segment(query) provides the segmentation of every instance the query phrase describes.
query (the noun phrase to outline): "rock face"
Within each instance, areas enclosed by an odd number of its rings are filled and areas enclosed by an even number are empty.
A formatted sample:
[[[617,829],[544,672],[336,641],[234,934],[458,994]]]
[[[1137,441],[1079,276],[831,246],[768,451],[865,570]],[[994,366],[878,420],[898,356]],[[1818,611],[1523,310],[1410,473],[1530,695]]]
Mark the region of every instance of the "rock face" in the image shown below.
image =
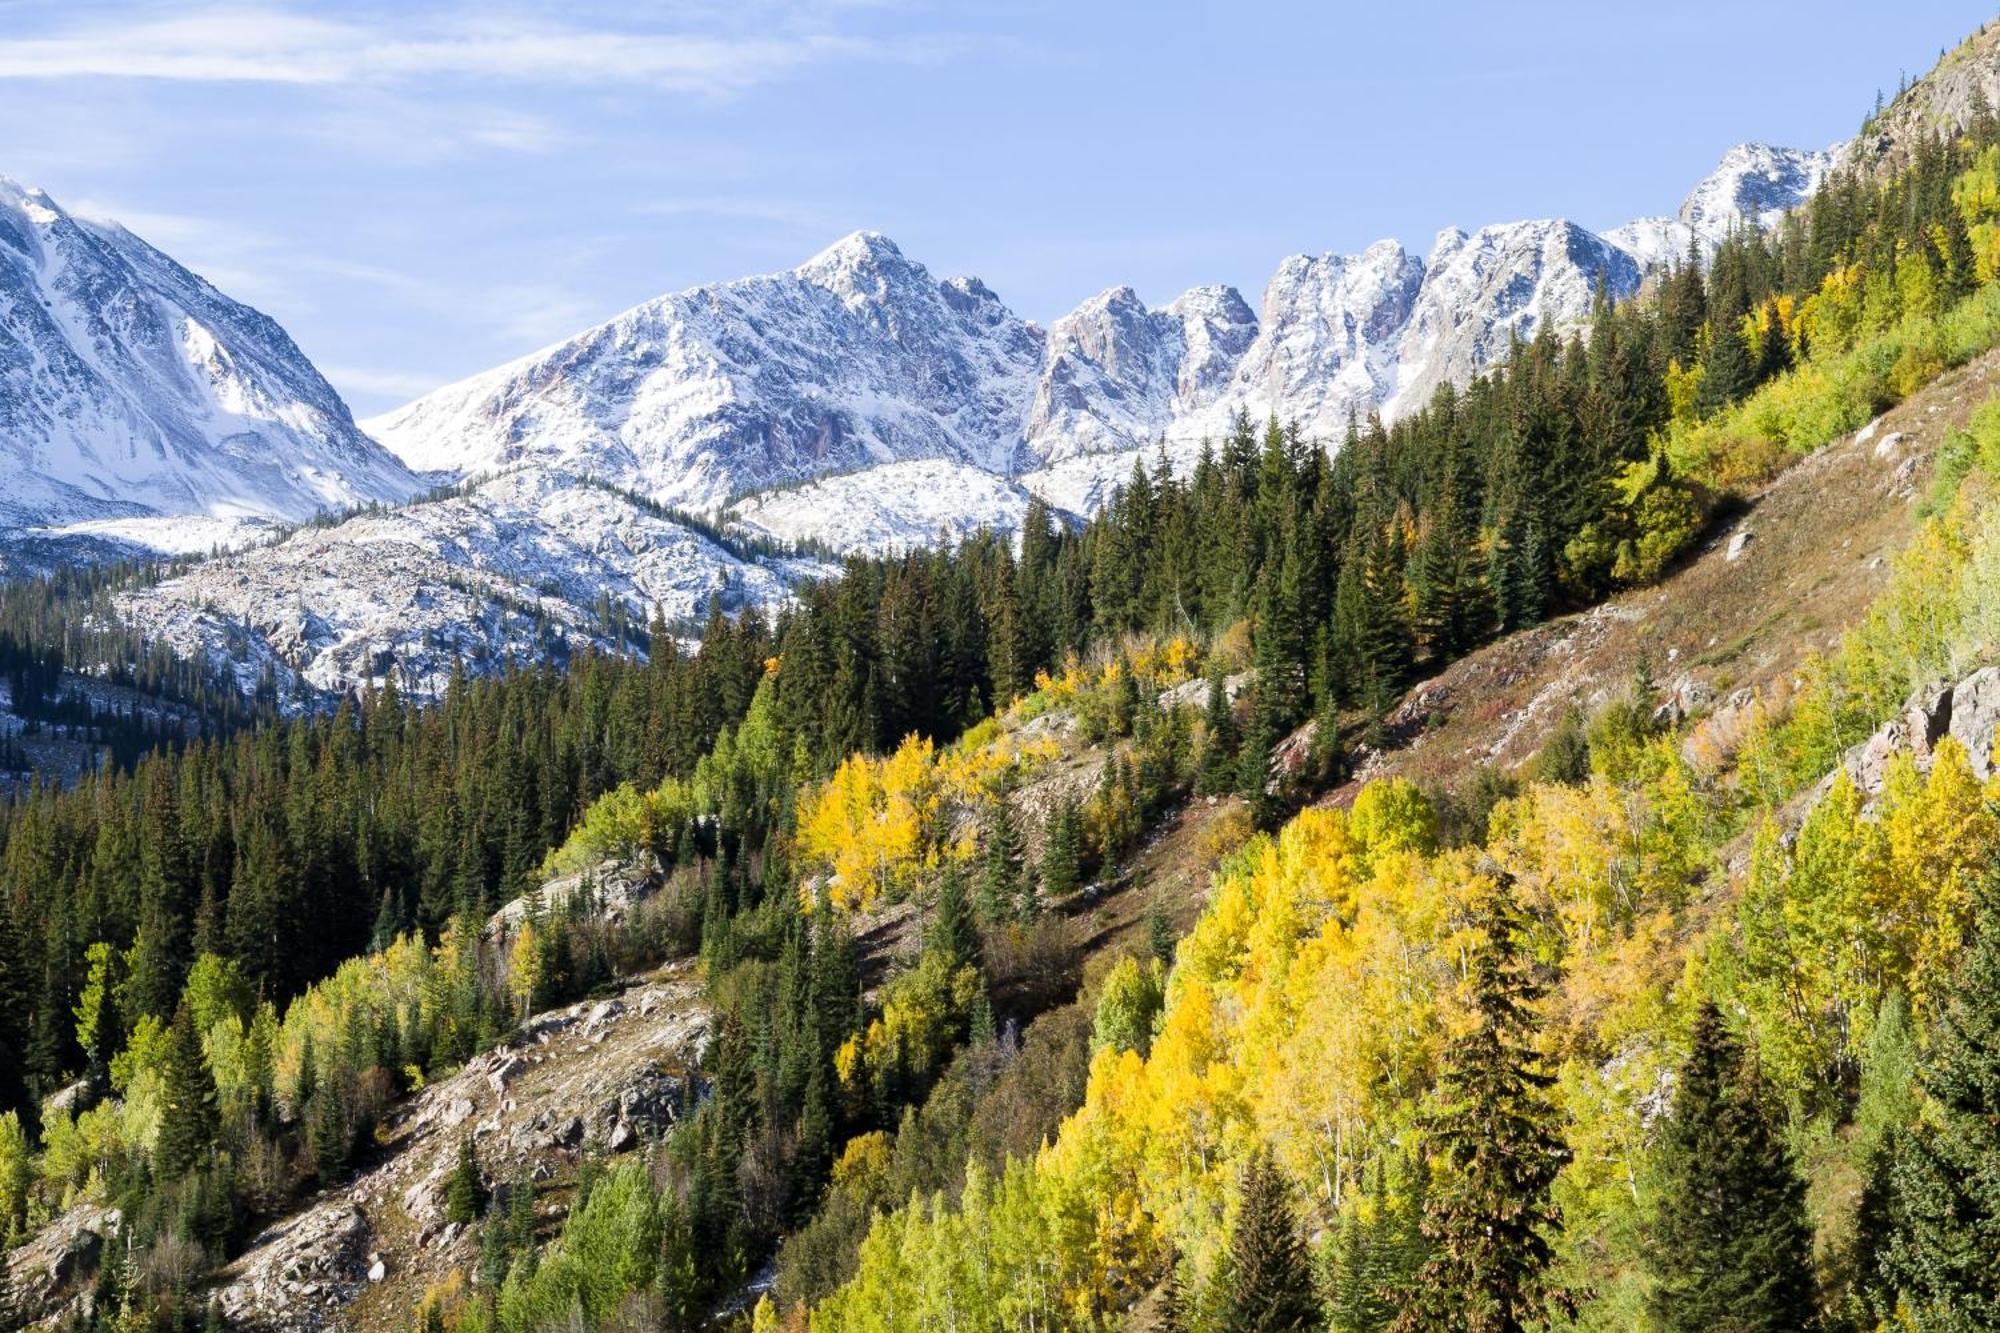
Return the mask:
[[[691,1075],[707,1039],[709,1018],[691,970],[671,970],[631,987],[618,999],[578,1004],[527,1020],[504,1044],[397,1106],[384,1120],[379,1163],[266,1229],[218,1277],[215,1292],[233,1328],[280,1330],[351,1327],[349,1305],[364,1295],[402,1318],[430,1284],[475,1260],[465,1230],[444,1220],[445,1193],[462,1134],[471,1128],[481,1166],[500,1198],[514,1182],[572,1172],[584,1151],[618,1152],[657,1140],[703,1093]]]
[[[1898,716],[1883,725],[1865,741],[1846,752],[1839,767],[1864,797],[1872,799],[1883,790],[1891,762],[1898,754],[1911,754],[1920,766],[1927,769],[1939,744],[1948,737],[1964,749],[1974,776],[1983,781],[1994,772],[1994,746],[2000,735],[2000,667],[1985,667],[1952,685],[1930,687],[1915,693]],[[1831,773],[1816,791],[1814,800],[1834,781]]]
[[[714,506],[741,492],[899,459],[948,458],[1005,474],[1019,461],[1021,415],[1042,359],[1042,335],[1015,317],[977,279],[935,279],[881,234],[858,231],[791,271],[661,296],[567,342],[449,388],[367,423],[368,429],[415,467],[466,476],[527,463],[597,476],[675,506]]]
[[[48,1318],[87,1300],[88,1289],[106,1244],[116,1241],[123,1233],[123,1219],[120,1210],[86,1203],[71,1207],[33,1235],[26,1244],[0,1256],[5,1265],[6,1287],[12,1302],[11,1313],[25,1323]],[[9,1311],[0,1304],[0,1315]]]
[[[657,608],[676,631],[692,635],[713,606],[727,612],[776,607],[794,582],[832,572],[820,562],[769,557],[731,546],[634,498],[548,470],[498,475],[460,494],[299,531],[282,542],[197,564],[182,574],[123,595],[119,610],[128,623],[184,655],[208,661],[251,691],[268,675],[287,695],[295,684],[328,691],[381,682],[393,671],[404,687],[421,696],[441,691],[459,662],[474,672],[496,668],[508,654],[559,658],[578,645],[612,643],[598,610],[601,598],[620,605],[633,624],[645,626]]]
[[[259,516],[301,521],[325,509],[407,499],[420,485],[406,467],[357,428],[345,404],[275,321],[227,297],[121,226],[74,217],[44,193],[0,177],[0,459],[9,474],[0,491],[0,529],[157,515]]]
[[[528,464],[596,475],[670,504],[708,508],[788,482],[920,459],[1008,476],[1053,474],[1052,499],[1093,504],[1139,449],[1220,435],[1237,412],[1296,420],[1311,437],[1337,442],[1352,416],[1411,412],[1442,382],[1460,382],[1503,357],[1511,339],[1582,320],[1598,285],[1624,296],[1660,264],[1717,243],[1733,225],[1766,225],[1817,187],[1832,157],[1745,144],[1690,194],[1677,219],[1647,219],[1601,237],[1566,221],[1532,221],[1441,233],[1427,259],[1386,240],[1355,254],[1297,255],[1282,262],[1266,287],[1260,315],[1231,287],[1197,287],[1162,309],[1150,309],[1130,287],[1111,287],[1043,330],[1015,316],[978,279],[936,279],[879,233],[854,233],[795,270],[663,296],[567,342],[438,392],[364,424],[414,467],[465,477]]]
[[[1855,158],[1864,165],[1890,169],[1907,160],[1919,141],[1942,132],[1953,132],[1967,128],[1982,109],[1989,114],[2000,105],[2000,24],[1988,22],[1939,61],[1938,65],[1893,100],[1855,139]]]

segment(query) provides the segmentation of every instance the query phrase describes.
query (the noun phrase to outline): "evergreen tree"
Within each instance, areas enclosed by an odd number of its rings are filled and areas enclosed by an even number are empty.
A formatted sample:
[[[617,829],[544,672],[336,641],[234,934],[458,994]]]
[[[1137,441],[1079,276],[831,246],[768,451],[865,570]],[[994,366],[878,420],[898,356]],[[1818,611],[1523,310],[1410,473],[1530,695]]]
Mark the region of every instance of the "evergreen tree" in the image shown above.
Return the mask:
[[[1083,830],[1080,810],[1073,799],[1063,798],[1050,816],[1041,865],[1041,883],[1049,897],[1061,899],[1080,886]]]
[[[1893,1169],[1892,1228],[1885,1265],[1912,1328],[1954,1332],[2000,1328],[2000,1153],[2000,877],[1990,872],[1979,887],[1977,933],[1962,957],[1918,1074],[1928,1113],[1899,1139]]]
[[[1178,940],[1174,924],[1159,893],[1156,890],[1149,905],[1147,921],[1150,953],[1165,966],[1171,967],[1174,961]]]
[[[1260,1148],[1251,1158],[1243,1177],[1236,1219],[1230,1238],[1228,1292],[1219,1326],[1227,1333],[1271,1333],[1318,1328],[1322,1322],[1313,1285],[1310,1265],[1284,1181],[1268,1151]]]
[[[1797,1330],[1812,1326],[1815,1311],[1811,1229],[1805,1213],[1805,1185],[1780,1134],[1760,1079],[1711,1001],[1696,1017],[1692,1048],[1677,1082],[1671,1116],[1662,1130],[1657,1151],[1661,1185],[1652,1242],[1645,1252],[1655,1280],[1651,1302],[1657,1326],[1667,1330]]]
[[[218,1132],[217,1089],[205,1058],[191,1009],[184,1001],[177,1009],[169,1030],[164,1059],[164,1097],[155,1152],[156,1172],[163,1179],[176,1179],[207,1160]]]
[[[1516,1333],[1570,1302],[1546,1275],[1553,1253],[1549,1234],[1561,1221],[1550,1191],[1569,1155],[1549,1092],[1555,1080],[1542,1069],[1532,1042],[1541,1022],[1536,1010],[1547,989],[1534,975],[1523,938],[1524,921],[1507,878],[1493,866],[1493,879],[1474,908],[1480,938],[1469,957],[1469,997],[1475,1025],[1447,1047],[1434,1108],[1424,1122],[1431,1150],[1444,1164],[1441,1184],[1426,1198],[1424,1232],[1433,1249],[1395,1326],[1404,1333],[1451,1329],[1480,1333]]]
[[[981,910],[988,921],[999,921],[1013,916],[1019,908],[1026,885],[1025,852],[1022,838],[1014,818],[1011,802],[1004,794],[996,804],[982,850]]]
[[[1277,740],[1272,724],[1262,708],[1253,706],[1251,727],[1243,742],[1239,759],[1238,794],[1245,801],[1255,827],[1268,829],[1275,826],[1281,803],[1273,788],[1275,782],[1273,753]]]
[[[1214,666],[1209,675],[1200,771],[1197,787],[1198,794],[1215,795],[1229,792],[1237,783],[1237,738],[1233,712],[1220,666]]]
[[[955,862],[947,865],[941,877],[932,919],[927,929],[927,945],[952,960],[953,969],[964,964],[978,965],[981,960],[981,940],[965,888],[963,872]]]
[[[1707,353],[1702,362],[1702,375],[1695,408],[1704,417],[1712,415],[1740,400],[1755,385],[1757,365],[1735,319],[1725,319],[1711,329]]]
[[[488,1198],[488,1192],[480,1167],[472,1135],[461,1135],[455,1164],[446,1184],[446,1221],[467,1226],[484,1213]]]
[[[1392,1209],[1384,1163],[1376,1163],[1365,1217],[1359,1209],[1351,1209],[1343,1216],[1335,1242],[1333,1287],[1329,1304],[1329,1326],[1333,1333],[1378,1333],[1389,1326],[1396,1312],[1393,1298],[1402,1288],[1397,1260],[1404,1253],[1405,1239],[1399,1226],[1405,1215]]]

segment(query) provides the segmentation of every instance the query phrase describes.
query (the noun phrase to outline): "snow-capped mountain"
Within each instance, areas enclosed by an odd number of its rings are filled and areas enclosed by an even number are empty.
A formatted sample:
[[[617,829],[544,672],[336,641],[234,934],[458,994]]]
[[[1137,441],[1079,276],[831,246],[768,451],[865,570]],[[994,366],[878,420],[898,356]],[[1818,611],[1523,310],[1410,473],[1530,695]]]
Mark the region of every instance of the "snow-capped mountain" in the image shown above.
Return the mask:
[[[1710,253],[1733,229],[1745,226],[1768,228],[1777,225],[1786,211],[1811,195],[1844,158],[1846,145],[1812,153],[1757,144],[1743,144],[1730,149],[1714,172],[1691,191],[1674,218],[1642,218],[1605,232],[1605,238],[1630,254],[1647,270],[1685,257],[1692,245],[1704,254]]]
[[[1426,257],[1389,240],[1352,255],[1295,256],[1278,265],[1256,314],[1235,289],[1209,285],[1153,310],[1128,287],[1112,287],[1045,329],[1015,316],[976,278],[936,278],[877,233],[855,233],[792,271],[663,296],[572,339],[365,423],[402,461],[369,439],[282,332],[117,227],[74,220],[40,195],[13,189],[0,206],[0,448],[24,481],[0,489],[0,529],[27,522],[68,526],[32,535],[28,554],[43,562],[143,548],[241,547],[122,597],[121,612],[139,631],[232,673],[245,688],[342,689],[396,672],[409,689],[438,689],[460,660],[473,669],[609,640],[603,598],[643,624],[656,608],[691,629],[710,608],[772,607],[830,565],[721,541],[666,508],[701,509],[745,535],[876,554],[1018,525],[1032,494],[1076,515],[1090,512],[1160,447],[1180,466],[1240,412],[1296,420],[1312,436],[1337,443],[1352,415],[1412,411],[1443,381],[1461,382],[1505,355],[1512,339],[1584,319],[1599,283],[1624,296],[1662,263],[1798,200],[1825,175],[1827,155],[1736,149],[1673,218],[1601,235],[1552,219],[1440,233]],[[299,517],[358,500],[407,498],[421,473],[471,481],[469,488],[273,538],[256,516]]]
[[[873,464],[918,458],[947,459],[1005,474],[1019,463],[1021,418],[1043,356],[1040,332],[1012,315],[977,279],[935,280],[881,234],[854,233],[790,272],[693,289],[649,302],[566,342],[438,392],[364,426],[416,468],[466,476],[529,463],[592,474],[673,505],[713,508],[736,494]]]
[[[607,599],[643,628],[657,609],[677,633],[693,634],[713,606],[728,612],[777,607],[795,582],[836,572],[816,561],[757,557],[626,495],[546,468],[497,475],[459,494],[356,515],[335,525],[304,527],[283,540],[199,563],[177,576],[120,595],[120,617],[150,638],[233,676],[247,692],[268,677],[286,696],[299,689],[338,690],[379,683],[394,670],[402,686],[418,694],[440,691],[458,662],[475,673],[495,667],[507,656],[558,656],[585,644],[610,646],[599,605]]]
[[[0,493],[0,529],[164,515],[301,520],[326,509],[406,499],[420,487],[408,468],[357,428],[345,404],[275,321],[229,298],[121,226],[72,216],[42,192],[0,177],[0,459],[9,473]]]
[[[605,478],[669,504],[712,510],[773,487],[889,463],[932,460],[1022,479],[1063,507],[1090,507],[1128,473],[1130,455],[1165,441],[1177,455],[1225,431],[1237,412],[1296,421],[1310,436],[1336,442],[1352,417],[1413,411],[1443,382],[1461,383],[1502,358],[1513,339],[1583,320],[1600,283],[1616,297],[1632,294],[1647,274],[1697,248],[1712,249],[1737,225],[1768,225],[1819,185],[1835,155],[1745,145],[1731,150],[1671,219],[1645,219],[1601,236],[1565,220],[1541,220],[1442,232],[1423,258],[1388,240],[1355,254],[1297,255],[1282,262],[1265,289],[1259,314],[1231,287],[1198,287],[1162,309],[1150,309],[1130,287],[1111,287],[1043,330],[1013,314],[976,278],[936,279],[879,233],[854,233],[793,271],[689,290],[651,301],[571,340],[428,396],[363,425],[415,468],[461,477],[541,464]],[[843,496],[876,515],[888,486],[847,481],[818,493],[818,508],[774,500],[767,511],[789,535],[828,537],[869,549],[860,524],[826,506]],[[968,513],[987,510],[992,496],[968,494]],[[944,518],[935,501],[924,504],[920,523]]]

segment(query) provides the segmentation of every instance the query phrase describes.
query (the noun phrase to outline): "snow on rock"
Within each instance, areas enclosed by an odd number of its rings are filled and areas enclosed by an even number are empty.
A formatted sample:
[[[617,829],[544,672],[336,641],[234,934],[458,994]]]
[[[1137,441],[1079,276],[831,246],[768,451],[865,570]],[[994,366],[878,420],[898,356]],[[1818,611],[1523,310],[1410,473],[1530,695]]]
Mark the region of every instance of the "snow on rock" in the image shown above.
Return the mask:
[[[883,555],[957,541],[981,529],[1010,534],[1019,528],[1029,500],[1028,489],[1008,479],[966,464],[940,460],[920,460],[883,465],[856,473],[826,477],[804,485],[767,492],[747,500],[731,511],[732,529],[793,544],[811,539],[841,554]]]
[[[728,612],[776,607],[797,581],[834,572],[818,562],[741,555],[683,521],[595,483],[546,471],[525,471],[493,477],[463,493],[300,530],[277,544],[200,563],[176,577],[121,595],[119,613],[144,634],[228,672],[248,691],[267,680],[286,694],[301,687],[336,691],[381,682],[393,672],[404,689],[425,695],[442,690],[458,662],[474,673],[497,668],[507,656],[563,658],[573,646],[612,644],[597,607],[607,600],[643,628],[657,608],[674,628],[691,633],[714,606]]]
[[[275,321],[227,297],[121,226],[72,216],[46,194],[0,177],[0,463],[8,472],[0,493],[0,530],[154,514],[303,520],[324,510],[406,499],[420,487],[407,468],[358,429],[344,403]]]
[[[854,233],[794,270],[662,296],[561,344],[433,394],[365,425],[414,467],[464,477],[530,464],[598,476],[667,504],[714,511],[735,503],[765,531],[822,538],[843,549],[867,549],[866,524],[888,523],[887,546],[902,545],[910,523],[957,533],[996,499],[992,486],[961,487],[964,508],[897,497],[898,475],[815,491],[816,511],[770,493],[804,480],[920,461],[1008,476],[1028,472],[1065,508],[1102,500],[1134,451],[1221,436],[1238,413],[1296,421],[1310,437],[1337,443],[1351,417],[1407,415],[1442,382],[1460,383],[1503,358],[1513,339],[1583,321],[1599,284],[1622,297],[1696,238],[1711,248],[1735,224],[1767,225],[1819,184],[1834,157],[1747,144],[1732,150],[1671,219],[1644,219],[1603,237],[1558,219],[1441,232],[1428,258],[1386,240],[1357,253],[1288,257],[1265,287],[1260,315],[1231,287],[1198,287],[1156,310],[1125,285],[1104,290],[1043,330],[1015,315],[977,279],[936,279],[879,233]]]
[[[1042,357],[1042,338],[975,279],[936,280],[878,233],[857,232],[790,272],[693,289],[653,300],[568,341],[446,389],[365,424],[412,466],[464,476],[529,464],[589,473],[671,505],[714,508],[735,495],[832,472],[910,458],[944,458],[1004,473],[1016,463],[1022,418]]]

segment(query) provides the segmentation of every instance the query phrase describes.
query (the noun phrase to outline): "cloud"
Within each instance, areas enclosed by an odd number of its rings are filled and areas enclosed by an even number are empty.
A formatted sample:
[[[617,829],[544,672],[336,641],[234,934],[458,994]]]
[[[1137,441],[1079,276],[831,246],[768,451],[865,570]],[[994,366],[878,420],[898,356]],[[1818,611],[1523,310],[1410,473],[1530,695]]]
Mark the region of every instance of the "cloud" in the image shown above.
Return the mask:
[[[557,22],[465,16],[444,24],[435,20],[403,30],[265,9],[212,8],[169,18],[79,25],[0,43],[0,79],[102,78],[336,86],[444,77],[567,85],[624,84],[723,98],[812,65],[860,61],[929,62],[948,57],[960,48],[951,37],[874,38],[806,27],[749,33],[588,28]]]

